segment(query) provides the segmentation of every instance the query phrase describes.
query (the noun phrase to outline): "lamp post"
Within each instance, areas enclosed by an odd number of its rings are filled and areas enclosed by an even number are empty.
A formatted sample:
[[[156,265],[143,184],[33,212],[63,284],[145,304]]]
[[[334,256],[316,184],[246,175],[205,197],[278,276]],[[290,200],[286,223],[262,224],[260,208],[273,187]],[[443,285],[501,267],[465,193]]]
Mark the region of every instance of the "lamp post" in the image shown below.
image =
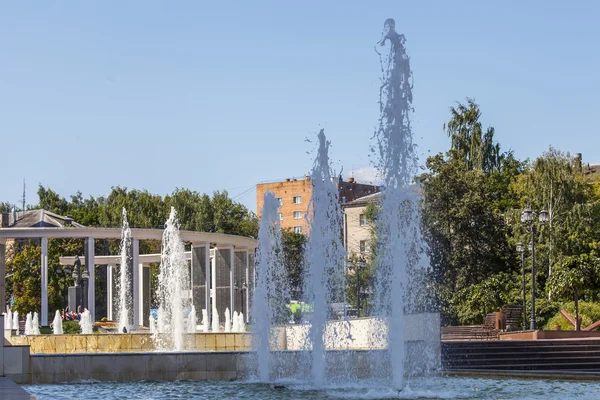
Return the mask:
[[[526,295],[525,269],[524,258],[524,254],[525,248],[523,243],[519,242],[516,247],[517,251],[521,254],[522,272],[522,283],[523,305],[523,331],[525,331],[527,325]]]
[[[535,311],[535,245],[534,238],[536,231],[536,227],[534,221],[534,213],[530,207],[526,207],[521,214],[521,222],[530,228],[531,238],[531,254],[532,264],[531,268],[532,280],[532,285],[531,295],[532,299],[531,304],[531,309],[530,330],[534,331],[536,330]],[[543,210],[539,212],[539,222],[545,225],[548,221],[549,217],[547,211]]]
[[[360,273],[366,266],[366,262],[363,256],[360,256],[355,263],[349,262],[349,268],[355,270],[356,275],[357,289],[356,293],[357,299],[357,317],[360,317],[361,303],[361,295],[362,297],[361,285],[362,281]]]

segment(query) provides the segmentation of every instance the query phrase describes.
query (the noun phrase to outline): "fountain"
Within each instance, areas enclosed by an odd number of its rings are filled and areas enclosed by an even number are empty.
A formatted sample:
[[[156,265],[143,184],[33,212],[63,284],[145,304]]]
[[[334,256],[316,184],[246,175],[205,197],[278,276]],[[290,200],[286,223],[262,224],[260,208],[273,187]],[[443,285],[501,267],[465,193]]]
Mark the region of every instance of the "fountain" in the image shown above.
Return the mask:
[[[226,308],[225,313],[225,319],[224,332],[231,332],[232,328],[231,321],[231,316],[229,308]]]
[[[33,315],[32,327],[33,329],[33,335],[40,335],[39,322],[39,316],[37,312],[34,312]]]
[[[213,306],[212,319],[212,332],[220,332],[220,325],[219,316],[216,308],[214,307]]]
[[[311,177],[313,189],[307,220],[311,226],[306,255],[307,263],[307,275],[305,281],[305,293],[308,302],[314,305],[309,337],[312,350],[312,377],[314,384],[321,386],[325,377],[325,331],[328,320],[332,318],[329,311],[331,303],[338,303],[345,304],[344,290],[345,284],[344,264],[345,252],[340,238],[342,215],[340,207],[338,191],[330,169],[328,151],[331,143],[326,138],[322,128],[318,135],[319,146]]]
[[[25,335],[33,335],[33,326],[32,313],[30,312],[26,315],[25,332],[24,330]]]
[[[159,285],[158,289],[159,311],[159,332],[169,334],[172,343],[167,343],[169,348],[180,351],[184,348],[183,336],[185,329],[184,310],[191,302],[188,295],[190,287],[190,273],[188,264],[185,258],[184,247],[179,234],[179,223],[175,209],[172,206],[169,218],[166,223],[162,239],[161,265],[158,279]],[[158,345],[165,348],[167,344],[159,340]]]
[[[79,323],[81,331],[81,334],[92,334],[93,332],[93,327],[91,319],[91,315],[89,310],[85,309],[81,314],[81,317]]]
[[[191,310],[188,316],[187,321],[187,333],[195,333],[196,331],[197,320],[196,311],[194,305],[191,305]]]
[[[9,308],[5,316],[5,322],[4,329],[7,330],[11,330],[13,326],[12,319],[12,313],[10,309]]]
[[[287,310],[286,305],[289,299],[289,292],[285,268],[281,268],[282,262],[282,252],[281,235],[278,212],[279,202],[269,190],[264,196],[264,204],[261,214],[258,237],[259,245],[257,249],[256,264],[257,281],[252,304],[255,323],[255,334],[252,346],[257,350],[259,379],[264,382],[268,382],[270,378],[270,371],[275,362],[273,358],[278,356],[270,351],[270,343],[274,330],[274,325],[282,322]]]
[[[232,326],[231,331],[234,332],[234,333],[239,331],[239,325],[238,327],[239,321],[239,319],[237,311],[234,311],[232,319]]]
[[[12,329],[17,331],[17,335],[18,334],[20,329],[19,324],[19,313],[16,311],[14,311],[12,321]]]
[[[55,316],[51,325],[53,332],[53,334],[57,335],[59,334],[63,334],[63,322],[60,311],[56,310]]]
[[[241,311],[238,315],[238,332],[242,333],[246,331],[244,316],[242,312]]]
[[[127,218],[127,213],[124,207],[122,211],[123,222],[122,226],[120,248],[120,257],[119,280],[117,287],[119,295],[117,301],[117,309],[118,331],[122,332],[125,327],[130,332],[132,324],[131,315],[132,298],[131,287],[131,267],[132,263],[131,248],[132,237]]]
[[[202,332],[207,333],[209,332],[209,321],[208,316],[207,309],[202,309]]]
[[[380,107],[381,113],[376,135],[379,160],[377,166],[383,178],[383,196],[380,213],[377,219],[378,243],[378,253],[375,283],[375,313],[387,321],[388,358],[391,365],[393,387],[399,390],[404,387],[405,365],[404,320],[407,309],[406,299],[407,287],[409,287],[408,276],[414,276],[419,270],[428,266],[420,229],[420,220],[418,210],[418,196],[412,184],[417,172],[417,157],[413,143],[410,119],[412,108],[412,74],[404,45],[406,39],[395,31],[395,23],[393,19],[385,20],[383,36],[379,44],[384,47],[389,40],[389,53],[381,62],[384,73],[380,95]]]

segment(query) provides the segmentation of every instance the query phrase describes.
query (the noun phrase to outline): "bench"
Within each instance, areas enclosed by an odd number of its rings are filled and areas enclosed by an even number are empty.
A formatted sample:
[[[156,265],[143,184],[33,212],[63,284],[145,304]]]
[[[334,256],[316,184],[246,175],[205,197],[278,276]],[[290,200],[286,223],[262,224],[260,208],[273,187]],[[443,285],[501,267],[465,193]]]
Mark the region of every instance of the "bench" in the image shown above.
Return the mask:
[[[441,327],[441,340],[486,340],[493,339],[498,337],[497,331],[488,325],[482,324],[484,325],[455,326],[447,326]]]
[[[502,307],[501,311],[504,315],[504,325],[503,329],[506,331],[514,331],[521,330],[523,322],[523,305],[506,305]]]

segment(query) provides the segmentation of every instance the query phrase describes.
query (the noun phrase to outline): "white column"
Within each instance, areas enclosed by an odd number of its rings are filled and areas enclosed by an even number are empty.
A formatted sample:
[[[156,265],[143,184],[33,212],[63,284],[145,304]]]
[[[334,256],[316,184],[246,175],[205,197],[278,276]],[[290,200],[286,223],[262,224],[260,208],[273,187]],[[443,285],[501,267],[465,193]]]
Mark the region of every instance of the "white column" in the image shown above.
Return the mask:
[[[246,322],[248,323],[249,319],[249,301],[250,297],[249,295],[250,291],[249,274],[249,252],[247,249],[245,252],[245,258],[246,262],[245,269],[245,280],[246,284],[245,297],[245,304],[246,306],[244,311],[244,317]]]
[[[132,262],[133,296],[132,303],[133,311],[133,328],[136,329],[140,326],[141,315],[140,310],[142,305],[140,303],[140,297],[142,293],[141,286],[142,279],[140,279],[139,247],[139,239],[132,239]]]
[[[106,302],[107,310],[107,319],[111,321],[113,320],[113,265],[107,265],[107,292],[106,290],[107,296]]]
[[[89,237],[87,241],[87,252],[88,256],[86,262],[87,260],[87,268],[89,273],[88,288],[88,309],[90,312],[92,322],[96,321],[95,320],[95,238]]]
[[[48,238],[44,236],[41,240],[41,306],[41,325],[45,327],[48,326]]]
[[[5,259],[6,251],[5,253],[6,248],[5,239],[0,239],[0,314],[6,311],[6,285],[5,281],[6,273],[6,257]],[[2,330],[2,335],[4,334]]]
[[[211,270],[211,297],[216,308],[216,261],[218,253],[218,251],[217,247],[215,247],[214,252],[214,257],[212,258],[210,266]]]
[[[212,310],[211,307],[211,273],[212,268],[210,256],[210,243],[205,243],[205,258],[204,262],[205,272],[205,303],[207,312],[208,324],[210,327],[211,315]],[[202,310],[196,310],[201,313]]]
[[[143,294],[143,282],[144,264],[139,262],[138,267],[138,280],[139,284],[138,295],[138,314],[139,318],[136,325],[143,326],[144,323],[143,316],[144,299]]]
[[[230,312],[232,316],[234,314],[233,313],[235,309],[235,284],[234,286],[235,280],[235,256],[234,247],[233,244],[230,248],[230,304]]]

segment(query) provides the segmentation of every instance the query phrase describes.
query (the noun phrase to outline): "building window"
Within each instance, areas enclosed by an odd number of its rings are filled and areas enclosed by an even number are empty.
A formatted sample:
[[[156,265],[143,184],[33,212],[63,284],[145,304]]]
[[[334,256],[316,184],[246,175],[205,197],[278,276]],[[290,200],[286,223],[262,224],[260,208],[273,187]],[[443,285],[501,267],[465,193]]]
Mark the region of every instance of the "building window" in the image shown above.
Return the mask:
[[[360,214],[359,217],[359,224],[360,226],[364,226],[368,225],[368,221],[366,215],[364,214]]]
[[[281,222],[283,219],[283,215],[280,211],[280,213],[278,213],[279,219]]]
[[[281,206],[283,203],[282,198],[277,198],[279,206]]]
[[[293,218],[296,219],[301,219],[302,217],[302,212],[300,211],[294,211],[293,214]]]
[[[293,231],[295,233],[300,233],[301,235],[302,231],[302,227],[300,226],[294,226]]]
[[[361,253],[365,253],[367,250],[367,241],[365,240],[361,240],[359,243],[360,251]]]
[[[293,199],[293,204],[301,204],[302,201],[301,196],[294,196]]]

